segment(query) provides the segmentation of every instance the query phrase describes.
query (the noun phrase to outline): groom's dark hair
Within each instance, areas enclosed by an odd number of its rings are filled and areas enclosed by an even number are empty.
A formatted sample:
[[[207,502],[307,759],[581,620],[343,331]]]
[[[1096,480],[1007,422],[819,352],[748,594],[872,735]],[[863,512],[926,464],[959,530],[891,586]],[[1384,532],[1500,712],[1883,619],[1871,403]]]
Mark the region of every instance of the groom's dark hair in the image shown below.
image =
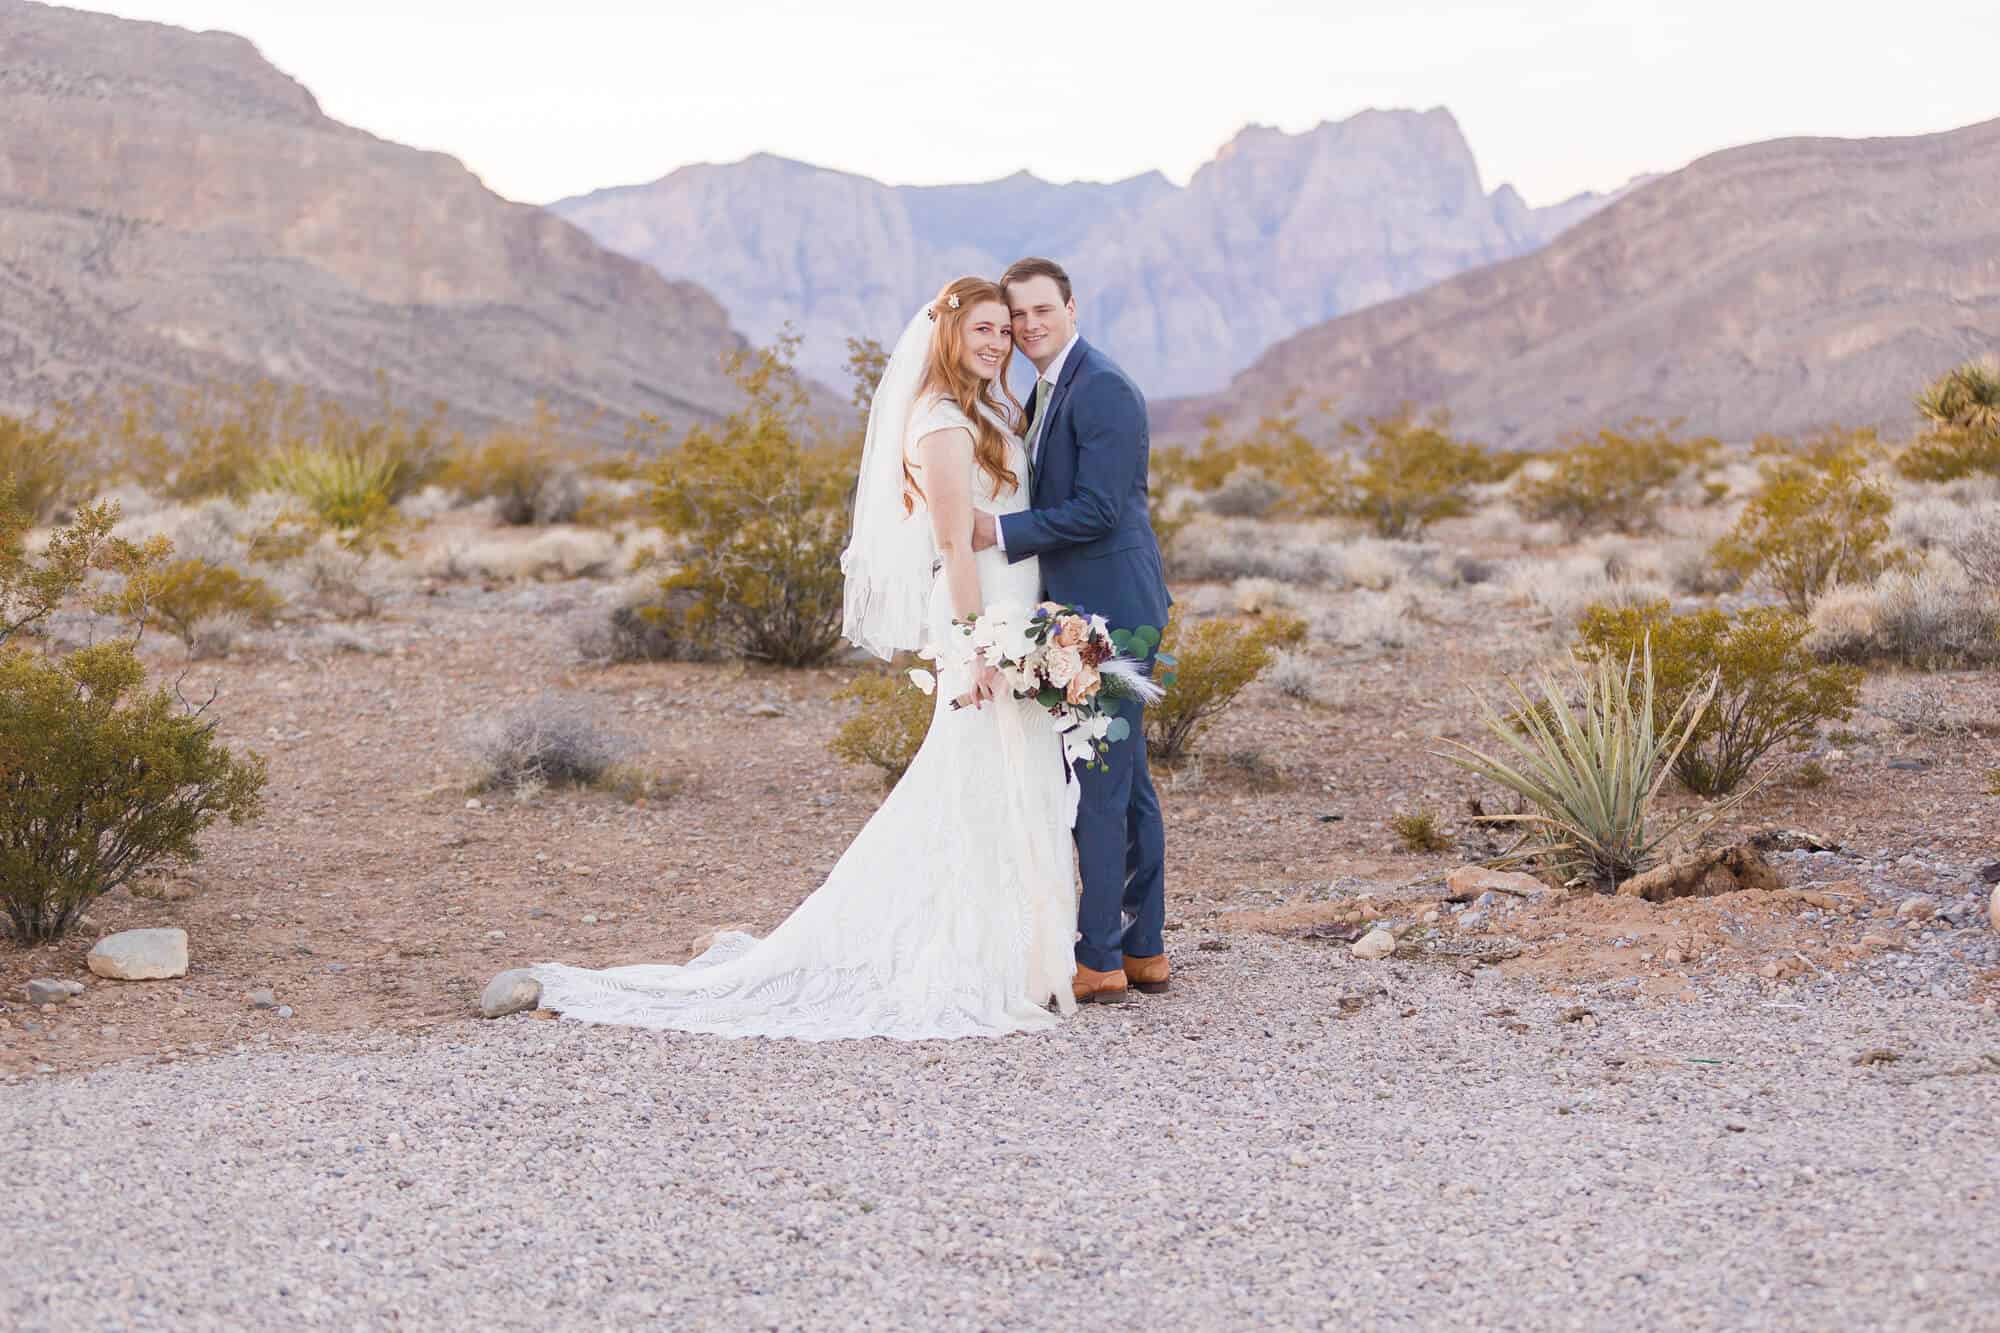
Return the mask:
[[[1039,257],[1027,257],[1016,261],[1007,268],[1000,281],[1002,292],[1006,294],[1012,283],[1037,276],[1047,276],[1055,281],[1062,299],[1066,303],[1072,299],[1072,288],[1069,276],[1063,268],[1053,260]]]

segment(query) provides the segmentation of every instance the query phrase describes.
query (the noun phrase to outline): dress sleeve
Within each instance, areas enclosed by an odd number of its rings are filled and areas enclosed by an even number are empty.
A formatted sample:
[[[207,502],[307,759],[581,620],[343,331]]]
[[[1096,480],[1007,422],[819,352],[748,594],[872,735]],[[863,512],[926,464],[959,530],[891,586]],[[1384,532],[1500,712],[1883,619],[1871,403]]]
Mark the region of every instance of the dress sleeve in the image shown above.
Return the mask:
[[[934,396],[924,399],[913,414],[910,435],[910,446],[913,454],[917,441],[936,431],[954,428],[973,429],[971,420],[948,398]]]

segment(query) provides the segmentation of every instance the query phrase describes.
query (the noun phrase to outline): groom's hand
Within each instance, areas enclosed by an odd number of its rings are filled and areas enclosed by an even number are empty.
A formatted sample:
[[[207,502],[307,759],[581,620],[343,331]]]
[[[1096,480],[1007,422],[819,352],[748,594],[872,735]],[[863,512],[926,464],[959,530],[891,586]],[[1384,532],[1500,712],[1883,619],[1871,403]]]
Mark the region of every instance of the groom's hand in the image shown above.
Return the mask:
[[[972,548],[976,551],[986,550],[997,544],[996,521],[993,515],[983,511],[975,510],[973,517]]]

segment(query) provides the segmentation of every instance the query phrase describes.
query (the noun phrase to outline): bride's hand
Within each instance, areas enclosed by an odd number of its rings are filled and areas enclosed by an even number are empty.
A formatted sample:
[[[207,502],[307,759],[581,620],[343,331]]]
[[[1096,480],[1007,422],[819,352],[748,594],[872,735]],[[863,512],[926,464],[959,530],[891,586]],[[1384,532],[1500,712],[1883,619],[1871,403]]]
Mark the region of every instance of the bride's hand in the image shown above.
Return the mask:
[[[956,700],[959,706],[971,705],[976,708],[982,707],[985,702],[997,698],[1002,686],[1001,676],[997,669],[981,661],[974,664],[973,689]]]

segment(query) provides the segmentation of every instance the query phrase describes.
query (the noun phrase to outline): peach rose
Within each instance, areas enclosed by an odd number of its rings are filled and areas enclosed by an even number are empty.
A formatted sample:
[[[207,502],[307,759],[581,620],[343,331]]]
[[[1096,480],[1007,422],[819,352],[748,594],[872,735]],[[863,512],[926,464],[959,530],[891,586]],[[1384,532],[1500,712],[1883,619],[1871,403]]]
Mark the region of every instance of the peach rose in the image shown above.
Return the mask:
[[[1079,705],[1088,700],[1095,692],[1100,682],[1100,675],[1096,668],[1084,665],[1070,681],[1066,690],[1066,697],[1070,704]]]
[[[1088,628],[1082,621],[1073,618],[1064,621],[1057,633],[1056,641],[1059,646],[1068,647],[1079,647],[1087,640]]]

